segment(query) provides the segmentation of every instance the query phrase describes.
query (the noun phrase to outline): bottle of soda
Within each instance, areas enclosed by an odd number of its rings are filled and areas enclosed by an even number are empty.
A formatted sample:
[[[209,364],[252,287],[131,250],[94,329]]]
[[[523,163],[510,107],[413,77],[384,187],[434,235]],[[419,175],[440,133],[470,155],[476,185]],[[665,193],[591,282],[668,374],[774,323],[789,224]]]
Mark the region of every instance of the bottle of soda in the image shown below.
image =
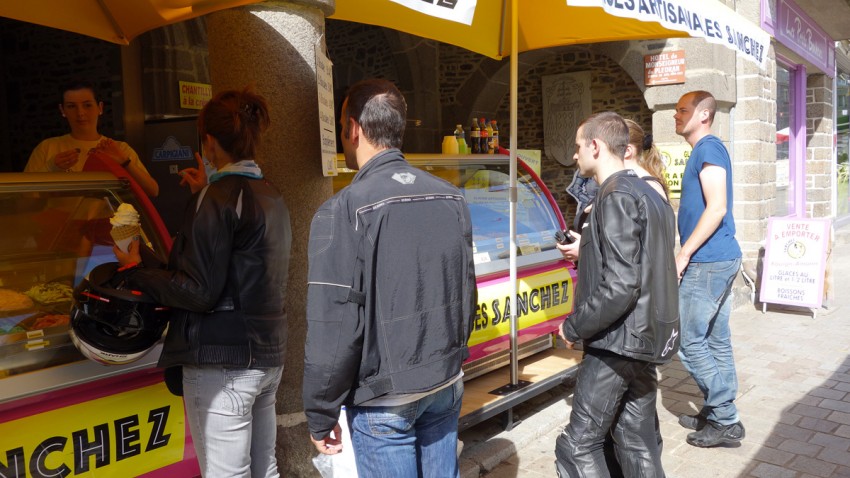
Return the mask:
[[[493,119],[491,122],[492,132],[491,139],[491,143],[495,153],[499,153],[499,133],[498,129],[497,120]]]
[[[480,152],[487,155],[489,147],[489,135],[487,130],[487,126],[486,119],[482,117],[479,124],[480,134]]]
[[[467,154],[467,144],[465,138],[465,133],[461,124],[457,124],[454,131],[454,135],[458,144],[458,149],[459,154],[463,155]]]
[[[473,118],[470,133],[470,137],[469,146],[472,152],[476,154],[481,153],[480,146],[480,129],[477,118]]]
[[[493,132],[492,121],[486,123],[487,138],[487,154],[494,154],[495,150],[494,151],[493,138]]]

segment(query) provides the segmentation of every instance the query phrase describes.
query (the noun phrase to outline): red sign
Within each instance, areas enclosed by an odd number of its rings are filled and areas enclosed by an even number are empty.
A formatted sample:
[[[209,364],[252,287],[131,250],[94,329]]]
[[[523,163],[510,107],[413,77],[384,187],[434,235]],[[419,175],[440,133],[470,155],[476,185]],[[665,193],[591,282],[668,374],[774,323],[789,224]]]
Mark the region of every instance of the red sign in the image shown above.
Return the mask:
[[[677,84],[685,82],[685,54],[684,50],[677,50],[648,55],[644,55],[645,75],[645,86]]]

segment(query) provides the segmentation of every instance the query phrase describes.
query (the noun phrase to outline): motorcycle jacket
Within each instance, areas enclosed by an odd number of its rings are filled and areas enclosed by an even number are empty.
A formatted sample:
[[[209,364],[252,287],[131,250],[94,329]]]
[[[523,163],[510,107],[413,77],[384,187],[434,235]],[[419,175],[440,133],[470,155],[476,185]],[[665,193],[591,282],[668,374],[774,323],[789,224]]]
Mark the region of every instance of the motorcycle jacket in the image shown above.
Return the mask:
[[[585,348],[605,350],[623,356],[653,363],[665,363],[672,359],[679,347],[678,279],[674,253],[675,242],[675,218],[670,204],[631,170],[623,170],[608,177],[599,188],[589,220],[581,235],[575,310],[562,325],[562,333],[571,342],[583,341]]]

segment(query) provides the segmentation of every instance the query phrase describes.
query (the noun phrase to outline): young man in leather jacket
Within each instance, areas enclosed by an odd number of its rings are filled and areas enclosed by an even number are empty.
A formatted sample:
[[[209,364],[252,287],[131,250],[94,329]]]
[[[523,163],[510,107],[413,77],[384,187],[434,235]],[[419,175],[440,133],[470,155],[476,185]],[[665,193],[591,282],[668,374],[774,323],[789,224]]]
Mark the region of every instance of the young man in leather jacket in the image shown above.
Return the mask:
[[[678,351],[679,319],[676,265],[674,256],[675,220],[671,205],[632,170],[625,169],[623,160],[629,139],[627,125],[617,113],[605,112],[590,116],[577,128],[575,160],[582,176],[593,177],[600,186],[586,227],[581,236],[581,257],[575,311],[561,326],[561,336],[571,348],[578,340],[583,342],[585,355],[580,365],[569,424],[556,440],[556,469],[560,477],[609,477],[609,472],[603,450],[606,435],[612,431],[617,459],[625,477],[663,477],[655,425],[657,386],[656,365],[670,361]]]

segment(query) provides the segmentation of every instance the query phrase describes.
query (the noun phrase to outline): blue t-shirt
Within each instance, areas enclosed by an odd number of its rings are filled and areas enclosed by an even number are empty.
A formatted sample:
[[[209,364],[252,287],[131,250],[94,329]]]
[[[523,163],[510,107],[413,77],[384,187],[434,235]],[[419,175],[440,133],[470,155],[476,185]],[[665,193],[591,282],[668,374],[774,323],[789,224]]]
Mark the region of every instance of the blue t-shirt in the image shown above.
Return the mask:
[[[715,262],[731,260],[741,257],[741,249],[735,237],[735,227],[733,215],[733,190],[731,166],[731,160],[725,147],[719,138],[713,135],[706,135],[694,147],[692,153],[686,164],[683,176],[680,204],[678,215],[678,225],[681,244],[684,244],[693,232],[706,207],[699,176],[704,164],[716,165],[726,170],[726,191],[727,211],[718,228],[691,257],[691,262]]]

